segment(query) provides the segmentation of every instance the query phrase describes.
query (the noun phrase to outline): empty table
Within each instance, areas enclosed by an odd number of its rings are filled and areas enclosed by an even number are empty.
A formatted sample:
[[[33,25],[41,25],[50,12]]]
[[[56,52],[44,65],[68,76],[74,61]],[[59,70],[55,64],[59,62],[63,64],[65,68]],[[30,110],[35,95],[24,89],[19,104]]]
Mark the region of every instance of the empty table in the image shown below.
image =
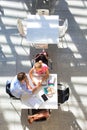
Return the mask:
[[[59,40],[58,36],[59,37],[58,27],[59,23],[59,16],[57,15],[28,15],[27,22],[27,36],[26,36],[29,43],[38,44],[38,43],[40,44],[44,44],[42,43],[47,44],[58,44]]]

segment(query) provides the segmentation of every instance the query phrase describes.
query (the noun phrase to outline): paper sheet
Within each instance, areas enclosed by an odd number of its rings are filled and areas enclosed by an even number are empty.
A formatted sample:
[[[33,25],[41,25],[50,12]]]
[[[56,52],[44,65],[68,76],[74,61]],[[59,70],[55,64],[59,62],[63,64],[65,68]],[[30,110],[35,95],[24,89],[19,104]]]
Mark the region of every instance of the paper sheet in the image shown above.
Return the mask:
[[[36,109],[38,109],[43,102],[43,101],[38,98],[38,97],[34,95],[29,99],[28,103],[33,107]]]

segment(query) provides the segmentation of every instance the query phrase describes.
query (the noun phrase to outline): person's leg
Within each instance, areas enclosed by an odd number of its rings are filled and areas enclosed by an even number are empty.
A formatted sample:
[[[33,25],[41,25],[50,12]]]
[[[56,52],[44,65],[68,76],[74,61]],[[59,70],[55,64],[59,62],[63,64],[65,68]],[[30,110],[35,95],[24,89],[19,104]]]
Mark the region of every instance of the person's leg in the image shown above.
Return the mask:
[[[40,119],[45,117],[46,118],[50,117],[49,116],[49,112],[47,111],[41,111],[43,112],[39,112],[39,113],[32,116],[34,119],[35,120]]]
[[[31,115],[33,116],[28,116],[28,120],[30,124],[31,123],[36,120],[43,118],[48,118],[50,116],[48,111],[41,111],[43,112],[39,112],[38,114]]]

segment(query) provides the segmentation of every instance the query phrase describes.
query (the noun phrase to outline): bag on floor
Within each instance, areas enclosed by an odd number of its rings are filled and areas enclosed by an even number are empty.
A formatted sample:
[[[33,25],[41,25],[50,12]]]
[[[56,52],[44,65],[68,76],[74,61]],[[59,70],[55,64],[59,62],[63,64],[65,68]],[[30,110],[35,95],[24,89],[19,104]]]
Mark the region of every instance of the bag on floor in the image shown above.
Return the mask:
[[[58,84],[58,104],[63,104],[65,102],[69,99],[69,87],[67,87],[62,84]]]

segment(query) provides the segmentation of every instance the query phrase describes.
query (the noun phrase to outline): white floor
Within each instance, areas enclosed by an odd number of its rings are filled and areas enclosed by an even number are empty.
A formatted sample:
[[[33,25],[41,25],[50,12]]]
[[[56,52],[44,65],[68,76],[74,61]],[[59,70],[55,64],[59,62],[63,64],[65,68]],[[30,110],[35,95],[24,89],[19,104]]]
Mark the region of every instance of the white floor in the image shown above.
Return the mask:
[[[25,44],[25,39],[23,43],[24,47],[20,46],[21,39],[18,33],[16,22],[18,17],[22,19],[26,18],[28,10],[30,10],[31,3],[28,7],[26,5],[27,1],[25,0],[0,0],[0,6],[1,4],[0,11],[0,44],[2,48],[2,51],[0,51],[0,130],[19,130],[17,129],[24,130],[51,130],[49,129],[56,130],[87,130],[87,95],[87,1],[85,0],[84,1],[80,0],[65,0],[59,0],[53,3],[55,3],[56,4],[49,8],[51,8],[51,14],[57,14],[62,18],[67,18],[69,22],[69,27],[66,35],[67,45],[65,41],[64,40],[63,47],[61,43],[58,46],[54,45],[55,46],[49,45],[48,53],[53,61],[53,69],[50,73],[56,73],[57,71],[58,77],[58,82],[62,82],[70,88],[70,97],[67,103],[64,104],[60,106],[58,110],[53,110],[50,119],[45,122],[35,122],[31,125],[28,124],[27,119],[27,110],[21,110],[21,102],[19,101],[10,100],[8,95],[6,94],[5,89],[5,84],[7,79],[12,79],[12,77],[16,75],[18,72],[23,71],[28,72],[31,66],[30,61],[34,54],[42,50],[35,50],[35,48],[29,47],[28,43]]]

